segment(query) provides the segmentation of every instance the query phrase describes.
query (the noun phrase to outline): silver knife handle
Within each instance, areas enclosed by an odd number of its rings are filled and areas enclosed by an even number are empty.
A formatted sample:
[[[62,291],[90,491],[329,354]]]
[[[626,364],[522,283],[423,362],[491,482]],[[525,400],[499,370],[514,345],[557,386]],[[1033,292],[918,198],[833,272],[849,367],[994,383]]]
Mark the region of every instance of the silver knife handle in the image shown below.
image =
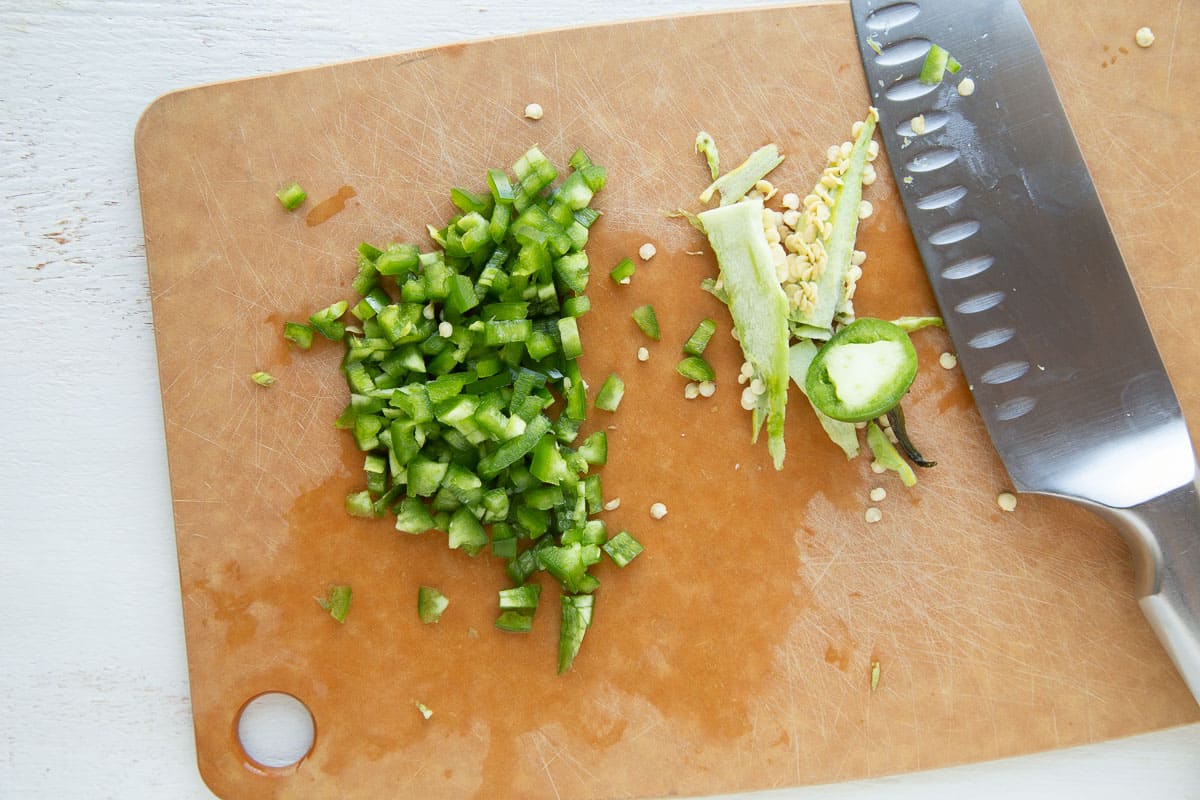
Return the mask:
[[[1135,591],[1142,609],[1194,697],[1200,703],[1200,491],[1195,478],[1191,482],[1144,503],[1124,509],[1086,504],[1113,522],[1125,538],[1134,556],[1135,576]]]

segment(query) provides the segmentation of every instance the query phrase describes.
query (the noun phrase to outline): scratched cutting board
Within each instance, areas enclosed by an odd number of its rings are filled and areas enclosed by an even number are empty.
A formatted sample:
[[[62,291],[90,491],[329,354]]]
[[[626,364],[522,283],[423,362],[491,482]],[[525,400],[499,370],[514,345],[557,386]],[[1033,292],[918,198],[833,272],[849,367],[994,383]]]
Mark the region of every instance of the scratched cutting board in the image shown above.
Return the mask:
[[[793,389],[785,470],[772,470],[763,444],[752,446],[735,376],[740,360],[724,310],[697,287],[716,268],[700,235],[663,211],[689,206],[708,178],[691,145],[698,128],[714,133],[727,163],[772,140],[789,156],[773,177],[785,190],[811,187],[827,145],[842,141],[869,104],[846,6],[827,5],[659,20],[466,44],[182,91],[156,101],[139,124],[136,144],[169,453],[199,768],[221,797],[361,797],[598,798],[685,795],[842,780],[1007,756],[1200,720],[1200,714],[1132,599],[1129,554],[1118,536],[1084,512],[1048,498],[1022,497],[1015,513],[1001,513],[994,497],[1008,486],[959,373],[936,365],[949,343],[940,330],[915,335],[924,366],[906,407],[916,442],[940,463],[913,490],[844,458],[823,436]],[[349,293],[357,242],[426,241],[423,224],[447,218],[451,185],[480,186],[485,168],[511,162],[535,142],[559,164],[579,145],[610,170],[589,249],[594,269],[582,367],[594,390],[609,371],[623,375],[629,388],[619,412],[593,423],[609,427],[610,463],[603,469],[610,529],[630,529],[647,549],[626,571],[602,565],[595,621],[572,673],[554,675],[558,604],[551,590],[528,637],[494,630],[494,593],[505,585],[499,563],[446,550],[444,537],[396,535],[389,522],[348,519],[341,500],[360,485],[361,456],[331,423],[347,399],[332,342],[301,355],[282,343],[280,326]],[[1198,266],[1193,239],[1200,216],[1185,187],[1200,159],[1194,135],[1200,8],[1158,0],[1133,7],[1039,0],[1027,6],[1195,432],[1200,429]],[[869,255],[857,302],[859,313],[885,317],[936,311],[882,157],[860,243]],[[241,706],[266,691],[287,691],[306,703],[317,724],[314,748],[294,769],[262,770],[244,755],[234,731]],[[720,321],[710,354],[720,377],[714,398],[686,401],[674,367],[682,340],[705,315]],[[414,611],[418,584],[438,585],[452,600],[440,624],[423,627]],[[648,240],[659,250],[626,287],[613,286],[606,270]],[[333,582],[353,585],[353,610],[339,626],[313,602]],[[662,343],[648,343],[629,321],[629,310],[648,301],[660,312]],[[295,215],[281,211],[273,191],[298,178],[312,197]],[[864,523],[868,491],[885,486],[881,523]],[[1132,32],[1148,23],[1160,36],[1151,50],[1135,48]],[[248,380],[260,368],[279,378],[269,390]],[[533,100],[547,109],[538,123],[520,113]],[[647,511],[660,500],[670,513],[658,522]],[[871,662],[882,665],[877,691],[870,689]]]

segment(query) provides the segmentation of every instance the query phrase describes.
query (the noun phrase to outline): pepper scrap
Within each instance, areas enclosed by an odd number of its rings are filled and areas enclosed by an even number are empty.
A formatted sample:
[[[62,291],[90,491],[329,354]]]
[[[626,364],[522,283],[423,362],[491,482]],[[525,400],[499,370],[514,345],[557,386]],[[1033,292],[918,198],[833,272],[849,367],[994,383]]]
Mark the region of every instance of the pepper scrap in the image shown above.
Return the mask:
[[[720,268],[720,277],[734,323],[734,329],[746,359],[766,391],[755,395],[752,420],[752,441],[756,441],[762,424],[766,420],[768,431],[768,448],[776,470],[782,469],[785,456],[784,425],[788,375],[788,301],[776,277],[771,251],[762,226],[763,202],[756,198],[704,211],[699,216]]]
[[[916,465],[925,468],[935,467],[937,462],[925,458],[913,444],[908,434],[901,404],[898,404],[887,412],[887,418],[901,448],[908,459]]]
[[[352,596],[352,588],[348,585],[335,585],[330,587],[326,597],[317,599],[317,603],[329,613],[331,617],[339,623],[344,623],[349,612]]]

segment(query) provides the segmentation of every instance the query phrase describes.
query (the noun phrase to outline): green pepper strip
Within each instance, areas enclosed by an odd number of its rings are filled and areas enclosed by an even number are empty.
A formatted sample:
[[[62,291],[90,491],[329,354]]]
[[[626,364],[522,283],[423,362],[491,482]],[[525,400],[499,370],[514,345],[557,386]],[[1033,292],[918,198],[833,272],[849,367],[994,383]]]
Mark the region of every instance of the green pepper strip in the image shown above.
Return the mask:
[[[826,253],[826,264],[817,281],[817,300],[808,312],[796,314],[795,322],[803,328],[806,335],[812,338],[828,338],[835,314],[843,309],[846,301],[844,284],[853,254],[859,222],[859,213],[862,196],[862,182],[869,154],[870,143],[876,127],[877,116],[873,108],[867,115],[853,146],[846,170],[842,177],[843,184],[831,193],[833,203],[830,209],[830,236],[822,238]]]
[[[903,316],[891,321],[895,325],[909,333],[927,327],[944,327],[943,319],[939,316]]]

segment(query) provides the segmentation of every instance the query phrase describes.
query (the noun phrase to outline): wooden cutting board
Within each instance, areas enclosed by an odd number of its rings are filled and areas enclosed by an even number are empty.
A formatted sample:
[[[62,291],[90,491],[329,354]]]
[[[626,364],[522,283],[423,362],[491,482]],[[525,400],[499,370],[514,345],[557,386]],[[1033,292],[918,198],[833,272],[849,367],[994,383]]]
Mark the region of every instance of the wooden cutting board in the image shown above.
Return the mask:
[[[182,91],[155,101],[138,126],[136,145],[169,454],[199,766],[208,785],[221,797],[605,798],[700,794],[851,779],[987,759],[1104,739],[1199,720],[1199,711],[1136,607],[1126,546],[1089,514],[1055,500],[1024,496],[1013,514],[999,511],[995,496],[1009,486],[958,371],[937,366],[949,340],[937,329],[915,335],[923,366],[906,407],[917,444],[939,462],[911,491],[869,469],[867,457],[850,463],[824,438],[795,389],[788,411],[786,469],[772,470],[763,443],[752,447],[734,376],[741,361],[723,309],[697,286],[716,266],[701,236],[665,211],[691,207],[708,177],[691,144],[699,128],[714,133],[728,165],[770,140],[789,156],[772,178],[803,195],[818,173],[827,145],[843,141],[869,104],[847,6],[836,4],[666,19],[472,43]],[[535,142],[560,165],[580,145],[609,170],[589,251],[594,266],[581,365],[594,390],[610,371],[629,385],[621,410],[594,423],[610,428],[605,494],[622,502],[606,519],[638,536],[647,551],[625,571],[603,565],[595,621],[572,672],[554,675],[558,603],[550,588],[531,635],[495,631],[495,592],[506,585],[499,562],[447,550],[444,537],[396,535],[389,522],[348,519],[341,501],[360,486],[361,455],[332,424],[347,398],[332,342],[303,355],[284,345],[281,326],[350,293],[357,242],[427,241],[423,225],[448,217],[450,186],[480,187],[486,167],[509,165]],[[1188,190],[1200,159],[1194,131],[1200,7],[1161,0],[1133,5],[1029,0],[1028,9],[1194,431],[1200,431],[1197,231],[1200,213]],[[883,158],[859,244],[869,255],[857,302],[859,314],[887,317],[936,311]],[[241,706],[266,691],[287,691],[307,704],[317,724],[314,748],[294,769],[260,770],[245,757],[234,731]],[[720,376],[715,397],[688,401],[674,368],[682,341],[705,315],[720,321],[710,354]],[[452,600],[440,624],[423,626],[414,611],[418,584],[438,585]],[[648,240],[659,249],[628,286],[613,286],[606,270]],[[313,602],[333,582],[353,585],[353,610],[340,626]],[[659,310],[663,341],[649,344],[628,319],[631,308],[649,301]],[[311,192],[308,204],[294,215],[281,211],[273,192],[296,178]],[[870,488],[885,487],[879,524],[864,522]],[[1160,35],[1152,49],[1136,48],[1132,33],[1147,24]],[[279,378],[270,390],[249,381],[260,368]],[[533,100],[546,109],[538,123],[521,115]],[[661,500],[670,514],[654,522],[647,509]],[[871,662],[882,665],[877,690],[870,689]]]

